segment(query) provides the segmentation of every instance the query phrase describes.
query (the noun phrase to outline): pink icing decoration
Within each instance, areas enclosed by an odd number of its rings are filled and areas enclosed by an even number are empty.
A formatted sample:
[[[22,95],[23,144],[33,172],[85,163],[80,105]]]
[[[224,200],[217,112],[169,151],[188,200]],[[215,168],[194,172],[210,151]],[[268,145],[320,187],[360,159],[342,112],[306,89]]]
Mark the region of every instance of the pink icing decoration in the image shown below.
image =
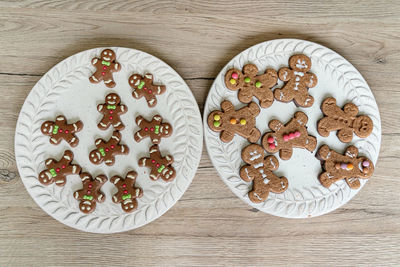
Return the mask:
[[[302,134],[298,131],[297,131],[294,133],[295,137],[300,137],[301,135]]]
[[[289,135],[289,139],[291,139],[295,138],[295,134],[294,133],[290,133]]]
[[[288,141],[289,139],[289,135],[284,135],[283,137],[284,141]]]

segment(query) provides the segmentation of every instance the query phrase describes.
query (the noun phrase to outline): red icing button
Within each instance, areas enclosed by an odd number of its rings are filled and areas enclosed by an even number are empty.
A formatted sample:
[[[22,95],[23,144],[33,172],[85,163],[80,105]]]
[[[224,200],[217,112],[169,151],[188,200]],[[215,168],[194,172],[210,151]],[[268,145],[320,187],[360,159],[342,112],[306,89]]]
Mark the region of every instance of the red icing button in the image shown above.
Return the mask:
[[[64,165],[62,165],[62,169],[65,169],[67,167]]]
[[[152,94],[152,90],[150,88],[148,91],[149,94]]]
[[[64,130],[66,131],[64,132],[68,134],[70,132],[68,130]]]
[[[64,131],[61,129],[59,129],[59,132],[62,133]]]
[[[102,72],[102,75],[105,76],[105,72]]]
[[[114,147],[114,145],[109,146],[111,147],[112,150]]]
[[[147,89],[147,87],[145,87],[142,89],[146,91]]]
[[[91,194],[91,191],[89,190],[87,190],[87,194]]]
[[[107,148],[104,150],[108,152],[110,150]]]
[[[126,194],[129,192],[126,190],[123,191],[125,195]]]
[[[106,70],[108,68],[105,66],[103,66],[103,70]]]
[[[154,159],[150,162],[155,163],[155,160]]]
[[[111,110],[110,109],[109,114],[113,114],[113,111]]]
[[[126,188],[126,184],[123,184],[122,187],[125,188]]]
[[[269,143],[273,143],[274,142],[274,138],[272,137],[268,137],[267,142]]]
[[[154,131],[154,128],[152,127],[151,126],[150,131]]]
[[[113,118],[114,117],[110,116],[109,119],[112,120]]]
[[[148,131],[148,128],[146,127],[143,129],[146,131]]]
[[[276,147],[274,143],[270,143],[272,144],[269,144],[269,146],[271,149],[275,149]]]
[[[158,163],[157,162],[156,167],[159,167],[161,165]]]
[[[60,170],[60,168],[58,168],[57,167],[56,172],[59,172]]]
[[[92,184],[90,183],[88,186],[88,188],[92,188]]]

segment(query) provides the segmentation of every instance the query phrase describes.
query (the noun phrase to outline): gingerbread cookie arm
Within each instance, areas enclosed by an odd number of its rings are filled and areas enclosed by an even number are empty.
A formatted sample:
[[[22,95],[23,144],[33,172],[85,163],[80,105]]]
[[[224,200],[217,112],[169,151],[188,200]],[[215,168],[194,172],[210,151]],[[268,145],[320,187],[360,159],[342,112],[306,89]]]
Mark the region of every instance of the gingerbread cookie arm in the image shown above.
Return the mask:
[[[221,141],[225,142],[225,143],[229,142],[234,138],[234,134],[231,132],[227,130],[222,130],[224,131],[221,131],[220,137]]]
[[[313,96],[309,95],[307,88],[302,88],[304,89],[299,90],[299,92],[295,95],[293,99],[296,105],[302,107],[310,107],[313,105],[314,101],[314,100]]]
[[[268,184],[271,192],[276,193],[281,193],[287,190],[288,186],[288,180],[286,177],[282,176],[283,177],[276,177],[271,180]]]
[[[353,138],[353,129],[349,128],[336,129],[339,127],[331,127],[330,129],[331,131],[335,130],[339,130],[337,132],[337,136],[341,142],[348,143],[349,141],[350,143]],[[328,134],[329,136],[329,131]],[[323,128],[322,129],[323,131]]]
[[[232,103],[226,100],[221,103],[221,108],[223,112],[229,112],[234,110],[234,107]]]
[[[351,103],[346,103],[343,108],[343,112],[344,112],[346,116],[353,117],[357,116],[357,115],[359,111],[358,107],[355,104]],[[339,107],[337,108],[341,111]]]
[[[303,77],[305,84],[308,88],[312,88],[316,86],[318,81],[317,76],[315,74],[311,73],[305,73]]]
[[[250,103],[252,101],[253,95],[252,90],[251,92],[250,88],[240,88],[238,94],[238,99],[243,103]]]

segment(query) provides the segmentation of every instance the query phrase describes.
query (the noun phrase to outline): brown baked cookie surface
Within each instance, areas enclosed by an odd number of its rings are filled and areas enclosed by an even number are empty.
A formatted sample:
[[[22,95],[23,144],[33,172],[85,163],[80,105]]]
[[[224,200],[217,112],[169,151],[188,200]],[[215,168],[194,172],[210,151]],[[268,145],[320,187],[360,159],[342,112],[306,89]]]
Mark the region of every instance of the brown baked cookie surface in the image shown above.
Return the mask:
[[[150,137],[153,144],[159,144],[162,138],[166,138],[172,135],[173,129],[170,123],[163,123],[163,118],[159,115],[154,115],[151,121],[146,120],[141,116],[136,117],[136,123],[141,129],[134,134],[134,138],[136,142],[139,142],[145,138]]]
[[[121,65],[116,61],[116,56],[114,51],[110,49],[106,49],[101,52],[100,58],[93,58],[91,62],[96,69],[96,71],[89,79],[91,83],[98,83],[104,80],[104,84],[108,87],[111,88],[115,87],[116,84],[113,78],[113,72],[117,72],[121,69]]]
[[[317,86],[317,78],[315,74],[307,72],[311,69],[311,59],[305,55],[301,54],[290,56],[289,63],[289,68],[286,67],[279,69],[278,73],[279,79],[285,82],[284,86],[280,89],[275,89],[274,92],[275,99],[282,102],[288,102],[293,101],[297,106],[306,107],[311,107],[314,102],[314,98],[308,93],[308,89]]]
[[[238,90],[238,100],[244,103],[248,103],[252,101],[253,95],[259,100],[261,108],[266,108],[272,105],[274,98],[271,88],[277,84],[278,76],[276,71],[272,69],[267,69],[264,74],[258,75],[258,69],[256,65],[252,64],[248,64],[243,67],[243,71],[236,69],[231,69],[226,73],[225,78],[225,83],[228,89],[234,91]]]
[[[248,164],[240,168],[240,177],[247,182],[253,181],[253,189],[247,194],[250,200],[255,203],[259,203],[264,201],[268,198],[269,192],[282,193],[288,189],[288,181],[286,177],[279,177],[272,172],[279,168],[279,162],[274,155],[266,156],[264,154],[264,150],[259,144],[250,144],[242,150],[241,154],[243,161]]]
[[[171,155],[166,155],[164,158],[160,153],[158,145],[154,145],[150,147],[149,152],[150,156],[139,159],[138,165],[142,167],[146,167],[150,168],[150,175],[149,175],[152,180],[157,180],[161,177],[164,181],[168,182],[172,181],[176,176],[176,172],[172,164],[175,161]]]
[[[54,183],[58,186],[64,186],[66,182],[66,176],[73,174],[79,174],[81,171],[81,167],[76,164],[72,164],[74,156],[73,152],[69,150],[66,150],[60,160],[58,161],[52,158],[45,160],[46,169],[39,173],[38,178],[39,182],[44,185],[49,185]]]
[[[120,144],[121,136],[120,132],[114,131],[110,139],[106,141],[100,138],[95,141],[96,149],[92,150],[89,155],[89,159],[92,163],[97,165],[102,163],[104,161],[106,165],[110,166],[114,165],[115,161],[115,156],[120,155],[129,154],[129,149],[126,145]]]
[[[78,137],[74,134],[82,130],[84,124],[80,121],[71,124],[67,124],[67,121],[65,117],[61,115],[57,116],[55,121],[45,121],[41,126],[41,132],[45,135],[50,136],[50,143],[55,145],[59,144],[64,139],[71,147],[75,147],[78,145],[79,141]]]
[[[166,91],[166,87],[163,85],[157,85],[153,84],[153,75],[149,73],[148,73],[143,76],[142,76],[138,74],[134,74],[130,76],[129,81],[130,86],[133,88],[132,95],[135,99],[139,99],[143,97],[145,98],[147,102],[149,107],[153,107],[157,104],[157,100],[156,96],[162,94]]]
[[[143,193],[142,189],[135,186],[137,175],[136,171],[131,171],[127,173],[125,178],[118,176],[113,176],[110,180],[111,184],[112,183],[117,187],[118,191],[113,195],[112,200],[115,203],[120,203],[123,211],[128,213],[132,212],[137,209],[138,203],[136,199],[142,197]]]
[[[353,137],[353,133],[361,138],[365,138],[369,136],[372,132],[373,128],[373,122],[370,117],[363,115],[357,116],[359,111],[357,106],[352,103],[348,103],[344,105],[343,109],[337,106],[335,98],[329,97],[322,102],[321,109],[324,115],[325,115],[322,119],[318,121],[317,128],[319,134],[324,137],[328,137],[331,131],[337,131],[337,135],[340,141],[346,143],[352,141]]]
[[[359,188],[361,184],[359,179],[367,179],[372,176],[374,170],[374,166],[371,160],[363,156],[359,157],[358,155],[359,151],[355,146],[348,146],[343,155],[331,149],[326,145],[322,145],[317,152],[317,156],[323,163],[323,167],[324,171],[320,174],[319,179],[323,186],[329,188],[334,183],[340,180],[344,179],[351,189],[355,189]]]
[[[96,208],[96,203],[101,203],[105,201],[105,196],[100,190],[104,183],[107,181],[107,177],[104,175],[99,175],[94,178],[87,172],[84,172],[80,174],[81,181],[82,179],[83,188],[79,190],[74,192],[74,198],[80,201],[79,206],[80,211],[87,214],[92,213]]]
[[[293,118],[285,125],[278,120],[274,119],[269,122],[269,128],[273,131],[265,133],[262,139],[262,145],[267,152],[271,153],[275,153],[279,151],[279,155],[281,159],[285,160],[289,160],[291,157],[293,152],[293,148],[304,148],[312,152],[316,149],[317,141],[315,137],[308,134],[306,123],[308,122],[308,118],[306,114],[300,111],[295,113]]]
[[[248,141],[253,143],[258,141],[260,137],[261,133],[256,127],[256,116],[260,113],[260,109],[258,105],[254,102],[249,103],[248,105],[238,110],[235,110],[233,104],[229,101],[226,100],[221,103],[221,110],[216,110],[211,112],[208,117],[208,124],[211,130],[217,132],[221,132],[220,139],[224,142],[230,142],[236,134],[248,139]]]
[[[120,118],[120,115],[124,114],[129,110],[125,105],[121,104],[121,100],[118,94],[114,93],[109,93],[105,98],[105,103],[97,105],[97,110],[104,116],[98,124],[98,128],[102,130],[107,130],[111,124],[115,130],[123,130],[125,127]]]

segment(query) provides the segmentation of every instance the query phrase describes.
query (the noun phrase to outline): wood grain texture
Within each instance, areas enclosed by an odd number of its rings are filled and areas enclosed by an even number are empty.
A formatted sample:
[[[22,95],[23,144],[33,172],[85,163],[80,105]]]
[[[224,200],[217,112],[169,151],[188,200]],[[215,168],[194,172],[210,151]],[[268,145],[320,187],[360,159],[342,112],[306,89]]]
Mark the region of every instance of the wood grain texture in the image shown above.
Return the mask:
[[[46,0],[0,1],[0,58],[0,108],[2,113],[0,143],[0,266],[87,266],[91,263],[101,266],[145,265],[150,266],[252,266],[280,265],[327,266],[400,266],[400,163],[400,74],[400,2],[395,0],[337,1],[226,1],[126,1],[120,0],[74,1]],[[345,206],[327,215],[305,220],[282,219],[258,212],[235,197],[219,178],[204,148],[200,167],[192,184],[179,202],[163,216],[152,223],[136,230],[114,235],[99,235],[80,232],[55,221],[38,207],[26,192],[17,172],[13,148],[15,126],[19,111],[28,93],[41,76],[62,59],[82,50],[100,46],[122,46],[135,48],[153,54],[170,64],[186,81],[192,90],[202,110],[209,88],[219,71],[233,56],[252,45],[275,38],[299,38],[316,42],[335,50],[349,60],[362,74],[370,85],[380,109],[382,121],[382,147],[375,174],[361,192]]]

